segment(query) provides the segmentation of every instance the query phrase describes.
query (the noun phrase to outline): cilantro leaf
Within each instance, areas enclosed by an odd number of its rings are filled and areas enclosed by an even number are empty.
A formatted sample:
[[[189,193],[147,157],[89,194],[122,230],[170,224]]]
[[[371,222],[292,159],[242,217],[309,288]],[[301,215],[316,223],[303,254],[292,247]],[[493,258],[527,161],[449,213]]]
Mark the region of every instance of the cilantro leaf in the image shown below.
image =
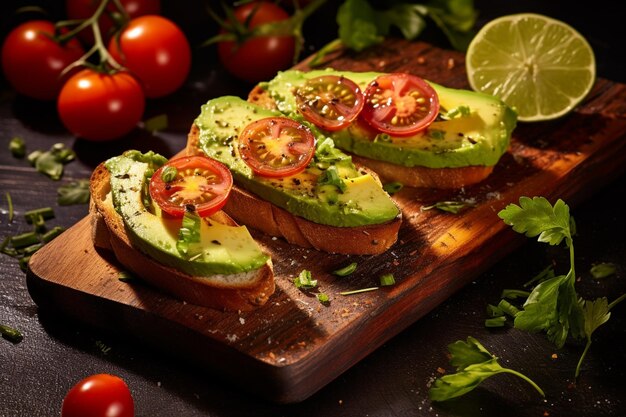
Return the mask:
[[[339,28],[338,33],[341,40],[347,47],[356,51],[362,51],[368,47],[383,42],[385,33],[381,34],[377,25],[377,16],[375,11],[366,0],[347,0],[338,8],[337,21]]]
[[[517,376],[523,379],[533,386],[542,396],[545,396],[541,388],[534,383],[531,379],[520,373],[514,370],[502,367],[498,362],[496,357],[490,353],[474,338],[470,336],[466,341],[460,340],[448,346],[451,357],[450,363],[457,368],[456,374],[449,374],[435,380],[434,384],[429,391],[429,396],[432,401],[443,401],[463,395],[471,391],[488,378],[499,373],[509,373]]]

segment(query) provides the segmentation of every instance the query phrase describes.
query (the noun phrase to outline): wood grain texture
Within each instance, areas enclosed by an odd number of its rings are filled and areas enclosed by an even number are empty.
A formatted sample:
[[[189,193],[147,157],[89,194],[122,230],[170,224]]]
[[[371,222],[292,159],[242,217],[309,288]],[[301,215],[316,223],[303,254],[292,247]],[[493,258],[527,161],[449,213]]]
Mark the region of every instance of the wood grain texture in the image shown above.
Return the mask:
[[[559,197],[573,207],[584,200],[596,189],[623,173],[626,160],[626,85],[599,79],[586,101],[575,112],[557,121],[517,125],[510,147],[486,182],[457,191],[403,189],[394,196],[405,215],[397,243],[385,254],[374,256],[333,255],[291,246],[281,240],[252,232],[272,253],[278,289],[265,306],[253,312],[225,313],[180,302],[144,284],[120,282],[116,262],[105,253],[98,253],[91,244],[88,219],[84,219],[32,256],[28,275],[28,288],[39,307],[55,309],[97,326],[119,330],[143,339],[154,347],[184,357],[223,378],[228,378],[256,395],[281,403],[297,402],[307,398],[399,332],[411,325],[527,239],[513,232],[496,215],[508,203],[517,203],[520,196],[543,196],[553,202]],[[467,88],[462,54],[439,49],[424,43],[390,40],[384,45],[360,54],[344,54],[332,58],[325,65],[343,70],[407,71],[450,87]],[[464,200],[473,206],[457,215],[420,208],[443,200]],[[308,293],[296,289],[291,280],[307,268],[319,282],[318,290]],[[342,296],[339,292],[376,286],[380,275],[393,272],[397,285],[356,295]],[[351,262],[359,263],[355,273],[347,277],[336,277],[330,272]],[[330,305],[321,305],[314,296],[317,291],[330,295]]]

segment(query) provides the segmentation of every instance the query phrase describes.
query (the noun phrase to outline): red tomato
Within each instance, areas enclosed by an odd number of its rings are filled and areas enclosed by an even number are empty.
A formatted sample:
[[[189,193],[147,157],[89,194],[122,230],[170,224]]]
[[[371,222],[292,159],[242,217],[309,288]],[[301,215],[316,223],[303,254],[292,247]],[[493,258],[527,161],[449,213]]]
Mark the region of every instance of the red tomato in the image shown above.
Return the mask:
[[[134,417],[134,402],[130,391],[126,383],[120,378],[116,376],[107,374],[96,374],[87,377],[80,381],[69,390],[64,399],[62,404],[61,417]]]
[[[160,0],[119,0],[122,6],[131,19],[141,16],[152,14],[160,14],[161,9]],[[86,19],[92,16],[100,4],[102,0],[66,0],[66,9],[67,17],[71,20],[81,20]],[[113,26],[113,21],[107,13],[103,13],[98,22],[101,32],[105,39],[108,39]],[[84,42],[91,44],[94,42],[93,33],[90,27],[78,34]],[[111,1],[107,7],[108,12],[115,12],[118,10]]]
[[[145,98],[139,82],[127,72],[118,72],[111,75],[100,73],[92,69],[84,69],[71,77],[62,88],[57,101],[57,107],[59,115],[65,127],[75,135],[89,140],[98,141],[110,140],[119,138],[130,132],[138,123],[143,115],[145,104]]]
[[[118,43],[115,38],[110,40],[108,48],[114,59],[131,71],[141,80],[147,98],[155,98],[165,96],[177,90],[183,83],[188,75],[191,64],[191,49],[185,34],[170,20],[160,16],[150,15],[130,20],[128,25],[122,32]]]
[[[183,217],[185,212],[194,212],[201,217],[209,216],[220,210],[226,203],[232,187],[233,179],[230,170],[220,162],[204,156],[178,157],[169,161],[154,173],[150,181],[149,191],[152,198],[164,212],[176,218]]]
[[[4,73],[8,81],[18,93],[41,100],[51,100],[56,98],[64,81],[61,76],[62,71],[69,65],[80,58],[84,54],[84,50],[78,41],[74,39],[62,46],[50,38],[54,33],[54,24],[48,21],[36,20],[24,23],[13,29],[3,42],[2,51],[2,65]]]
[[[268,37],[255,37],[238,44],[232,41],[226,41],[218,43],[218,53],[220,61],[229,72],[238,78],[253,83],[270,79],[280,70],[287,69],[292,65],[295,51],[295,38],[290,36],[272,36]],[[253,28],[262,24],[284,20],[290,17],[287,12],[273,3],[264,1],[257,1],[244,4],[234,9],[234,16],[240,22],[245,23],[251,13],[255,12],[248,23],[248,28]]]
[[[298,104],[298,108],[305,118],[320,128],[331,131],[336,131],[348,126],[359,114],[363,107],[364,102],[362,93],[358,85],[352,81],[342,76],[328,75],[308,80],[303,86],[296,90],[295,95]]]
[[[365,102],[362,114],[365,120],[377,130],[395,136],[406,136],[414,134],[428,127],[436,118],[439,112],[439,100],[436,91],[424,80],[414,75],[403,73],[393,73],[379,76],[369,85],[365,92]]]
[[[304,170],[311,160],[315,151],[315,138],[307,127],[291,119],[283,117],[268,117],[251,123],[242,130],[239,137],[239,148],[242,159],[257,175],[269,177],[282,177],[292,175]]]

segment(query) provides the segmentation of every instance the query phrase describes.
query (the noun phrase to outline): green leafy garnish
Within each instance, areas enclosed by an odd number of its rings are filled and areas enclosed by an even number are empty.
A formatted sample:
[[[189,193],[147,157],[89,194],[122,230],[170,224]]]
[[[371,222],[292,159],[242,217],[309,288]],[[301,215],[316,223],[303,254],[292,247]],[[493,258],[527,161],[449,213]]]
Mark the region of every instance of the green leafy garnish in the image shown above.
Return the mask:
[[[403,188],[403,184],[399,182],[391,182],[389,183],[384,183],[383,188],[388,194],[392,195],[398,192]]]
[[[348,188],[344,181],[339,175],[336,165],[332,165],[325,169],[321,174],[318,179],[318,185],[332,185],[336,186],[341,193],[342,193]]]
[[[22,138],[18,137],[15,137],[10,140],[9,145],[9,149],[13,157],[18,158],[23,158],[26,154],[26,146],[25,142]]]
[[[452,343],[448,347],[451,357],[450,361],[451,365],[455,366],[457,371],[455,374],[449,374],[437,379],[429,391],[429,396],[432,401],[443,401],[463,395],[471,391],[488,378],[499,373],[509,373],[517,376],[523,379],[533,386],[544,398],[545,396],[543,390],[528,377],[514,370],[503,367],[497,362],[498,358],[489,353],[476,339],[470,336],[466,342],[461,340]]]
[[[200,238],[201,218],[197,215],[195,213],[185,212],[182,221],[181,227],[179,230],[178,240],[176,246],[179,253],[192,257],[196,255],[195,253],[190,253],[190,246],[194,243],[199,243],[201,239]]]
[[[449,110],[445,113],[441,114],[441,115],[444,119],[448,120],[460,117],[465,117],[470,115],[471,111],[469,107],[464,105],[463,105],[456,107]]]
[[[144,121],[144,129],[149,132],[153,134],[163,130],[167,129],[168,125],[168,117],[166,114],[162,114],[153,117]]]
[[[395,284],[395,279],[393,275],[394,274],[389,273],[383,275],[379,278],[381,287],[382,286],[390,286]]]
[[[472,205],[466,202],[454,201],[443,201],[430,205],[426,206],[422,206],[420,209],[421,211],[425,211],[433,209],[437,209],[441,211],[457,214],[463,210],[463,209],[467,208]]]
[[[62,206],[80,204],[85,204],[89,202],[90,194],[89,186],[90,184],[90,179],[79,179],[79,180],[70,182],[70,183],[60,186],[57,190],[57,203]]]
[[[4,325],[0,324],[0,333],[2,336],[4,338],[15,344],[19,343],[23,340],[23,336],[20,331],[11,327]]]
[[[169,165],[165,167],[161,173],[161,178],[163,182],[168,183],[174,180],[178,174],[178,171],[176,167]]]
[[[312,273],[308,270],[302,270],[298,276],[293,281],[296,287],[297,288],[307,290],[317,287],[318,281],[312,278]]]
[[[316,296],[319,302],[323,304],[328,304],[330,301],[329,296],[325,293],[318,293]]]
[[[611,263],[600,263],[593,266],[590,270],[591,275],[595,279],[602,279],[615,274],[617,269],[615,264]]]
[[[47,151],[36,150],[29,154],[27,159],[36,169],[39,172],[46,175],[54,180],[58,180],[62,177],[64,169],[64,165],[74,160],[76,156],[74,151],[65,147],[66,146],[62,143],[55,144]]]
[[[8,223],[10,223],[13,221],[14,217],[14,208],[12,200],[12,198],[9,192],[6,192],[5,194],[7,202],[8,208]]]
[[[357,264],[358,263],[354,262],[350,264],[336,270],[332,272],[334,275],[341,276],[346,276],[351,274],[355,271],[357,267]]]

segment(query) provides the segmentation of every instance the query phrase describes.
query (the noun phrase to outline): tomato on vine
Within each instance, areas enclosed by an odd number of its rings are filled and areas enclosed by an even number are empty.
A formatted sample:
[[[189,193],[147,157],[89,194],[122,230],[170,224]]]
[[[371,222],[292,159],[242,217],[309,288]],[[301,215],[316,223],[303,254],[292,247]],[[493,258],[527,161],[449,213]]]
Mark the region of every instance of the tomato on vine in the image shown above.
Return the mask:
[[[173,21],[160,16],[150,15],[132,19],[122,31],[119,37],[113,38],[109,41],[108,50],[115,60],[134,74],[142,83],[146,97],[157,98],[170,94],[179,88],[187,78],[191,65],[191,50],[188,40],[183,32]]]
[[[61,411],[61,417],[134,417],[134,402],[129,388],[122,378],[108,374],[94,374],[83,379],[73,386],[66,395],[63,401]]]
[[[139,82],[130,73],[122,71],[110,73],[104,73],[90,68],[86,68],[72,76],[62,88],[57,101],[57,107],[60,118],[66,128],[76,136],[93,141],[105,141],[119,138],[129,133],[142,118],[145,106],[145,97]]]
[[[118,0],[130,19],[146,15],[158,15],[161,11],[161,4],[160,0]],[[82,20],[87,19],[95,13],[102,0],[66,0],[65,4],[67,17],[71,20]],[[104,37],[108,38],[115,25],[112,15],[120,12],[116,8],[113,2],[109,2],[105,12],[98,18],[98,24]],[[85,30],[80,32],[78,36],[85,42],[89,44],[94,44],[94,38],[92,30]]]
[[[52,22],[41,20],[32,20],[24,23],[14,28],[5,39],[2,46],[2,67],[6,78],[17,92],[26,96],[41,100],[52,100],[56,98],[65,79],[62,75],[63,70],[69,65],[80,58],[85,53],[82,47],[76,39],[71,39],[66,42],[59,42],[55,36],[55,27]]]

